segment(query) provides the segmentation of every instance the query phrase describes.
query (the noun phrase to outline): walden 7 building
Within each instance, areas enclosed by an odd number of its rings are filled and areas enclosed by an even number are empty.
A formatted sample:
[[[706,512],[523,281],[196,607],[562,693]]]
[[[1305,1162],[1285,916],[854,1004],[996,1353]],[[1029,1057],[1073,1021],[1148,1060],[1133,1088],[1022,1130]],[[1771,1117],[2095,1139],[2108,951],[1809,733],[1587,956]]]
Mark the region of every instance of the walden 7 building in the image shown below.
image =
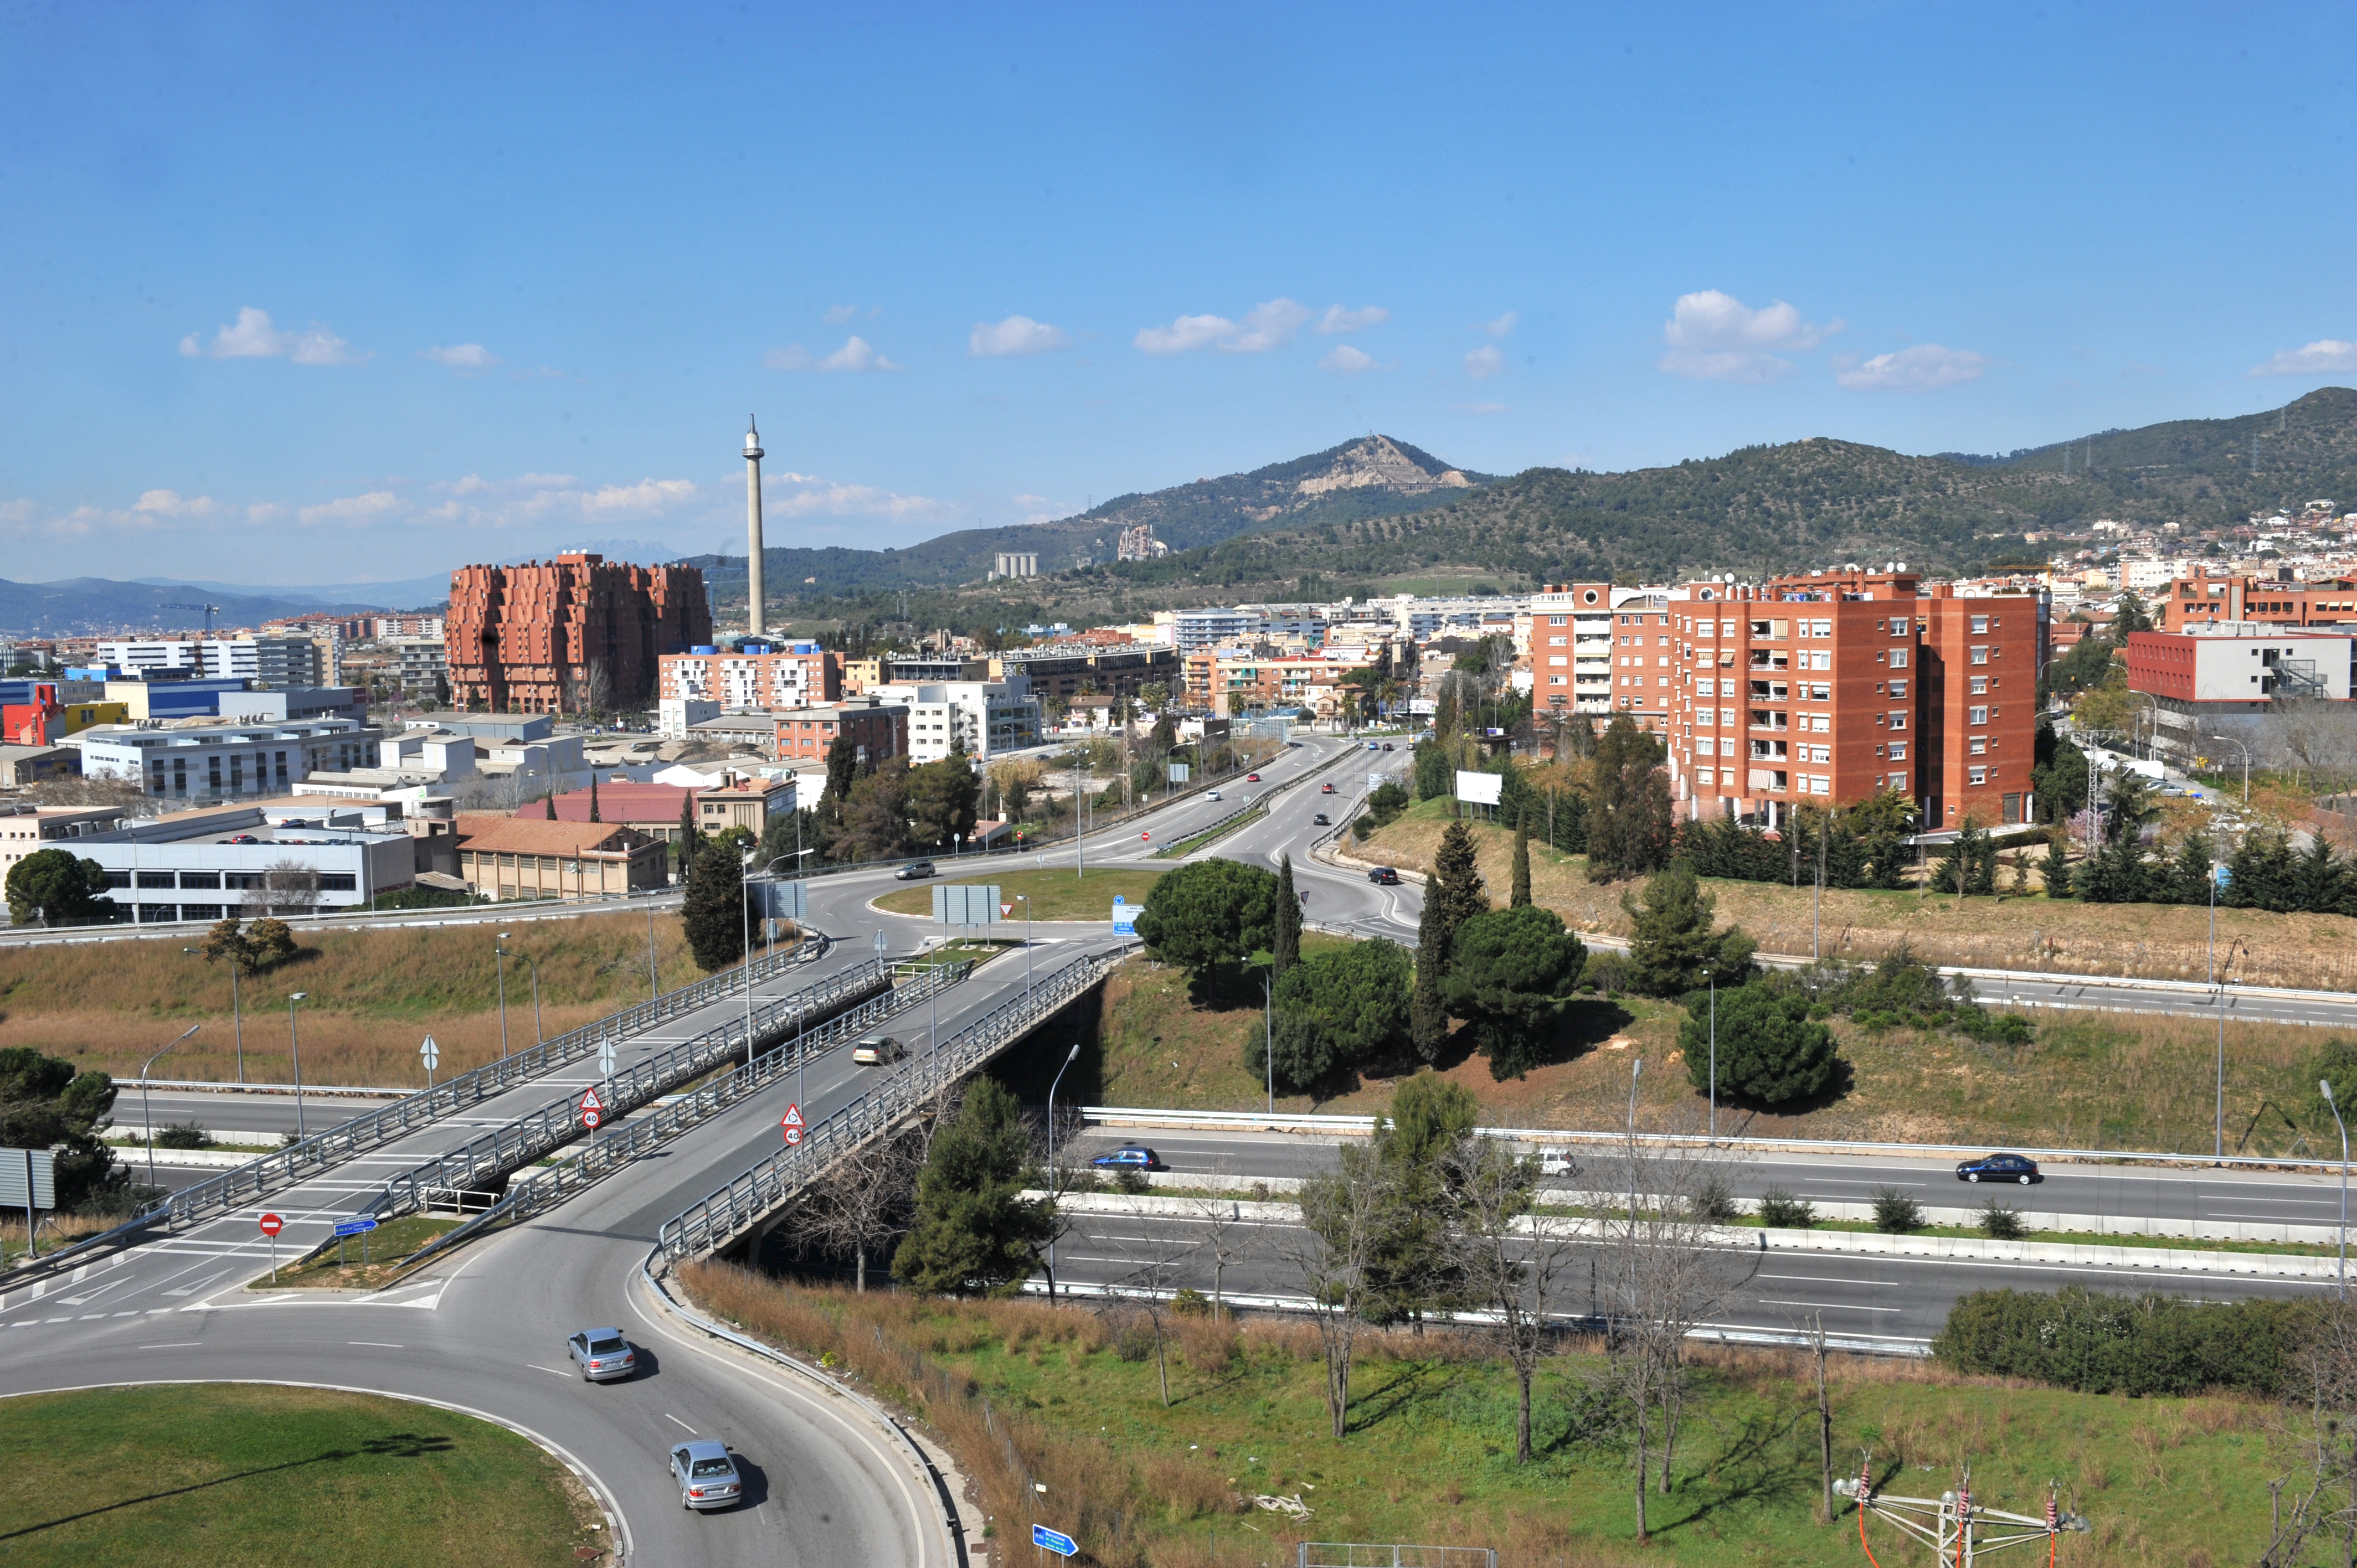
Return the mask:
[[[1850,569],[1752,584],[1695,583],[1670,591],[1667,605],[1673,663],[1668,732],[1674,792],[1684,816],[1727,815],[1769,827],[1783,823],[1795,805],[1848,806],[1889,791],[1914,800],[1925,831],[2025,822],[2031,815],[2040,599],[2031,595],[1964,598],[1900,570]]]

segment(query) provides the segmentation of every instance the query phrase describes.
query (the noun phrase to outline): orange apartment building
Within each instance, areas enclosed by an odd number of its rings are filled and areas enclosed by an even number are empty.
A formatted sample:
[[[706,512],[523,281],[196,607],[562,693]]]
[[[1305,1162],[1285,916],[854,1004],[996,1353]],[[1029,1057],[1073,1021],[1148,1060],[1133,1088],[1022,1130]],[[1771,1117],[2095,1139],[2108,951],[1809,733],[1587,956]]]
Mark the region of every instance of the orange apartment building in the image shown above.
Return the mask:
[[[1382,664],[1388,657],[1388,645],[1383,646],[1380,660],[1362,645],[1342,645],[1326,655],[1261,657],[1245,649],[1205,650],[1184,656],[1185,689],[1189,705],[1217,717],[1232,717],[1256,710],[1331,703],[1336,683],[1351,671]]]
[[[781,761],[823,761],[837,736],[849,736],[863,765],[878,764],[909,751],[909,706],[904,703],[886,703],[871,695],[834,704],[788,711],[775,715],[774,755]]]
[[[2336,626],[2357,623],[2357,579],[2346,578],[2315,582],[2272,582],[2247,576],[2175,580],[2149,608],[2157,630],[2173,633],[2201,626],[2242,621],[2283,626]]]
[[[1690,817],[1725,813],[1774,826],[1797,804],[1850,805],[1889,789],[1917,799],[1927,831],[1957,827],[1967,815],[1985,825],[2022,822],[2030,816],[2040,598],[2030,595],[1956,598],[1943,585],[1923,593],[1912,573],[1850,570],[1747,585],[1693,583],[1668,595],[1670,754],[1674,791]],[[1661,680],[1661,627],[1643,628],[1653,641],[1644,679]]]
[[[568,553],[550,562],[511,566],[470,565],[454,570],[444,632],[447,680],[453,702],[461,708],[496,712],[560,714],[600,706],[644,703],[653,694],[661,656],[711,640],[710,615],[700,569],[683,565],[644,567],[608,561],[597,553]]]

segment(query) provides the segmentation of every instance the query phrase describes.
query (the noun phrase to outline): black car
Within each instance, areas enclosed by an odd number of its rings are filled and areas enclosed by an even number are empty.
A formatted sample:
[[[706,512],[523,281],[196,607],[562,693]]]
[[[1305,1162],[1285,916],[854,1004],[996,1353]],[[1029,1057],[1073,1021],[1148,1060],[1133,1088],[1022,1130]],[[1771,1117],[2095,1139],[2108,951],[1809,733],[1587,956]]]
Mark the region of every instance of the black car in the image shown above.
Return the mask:
[[[1097,1168],[1131,1169],[1157,1171],[1166,1168],[1157,1152],[1147,1146],[1125,1145],[1118,1149],[1093,1158],[1090,1164]]]
[[[2040,1178],[2038,1165],[2026,1156],[2008,1154],[1993,1154],[1978,1159],[1960,1162],[1955,1170],[1959,1180],[1975,1183],[1983,1181],[2017,1181],[2021,1185],[2029,1185]]]
[[[1384,886],[1397,886],[1402,882],[1396,869],[1385,866],[1373,868],[1368,872],[1368,880],[1373,884]]]
[[[1330,825],[1330,822],[1327,813],[1319,812],[1313,815],[1313,825],[1325,826]]]

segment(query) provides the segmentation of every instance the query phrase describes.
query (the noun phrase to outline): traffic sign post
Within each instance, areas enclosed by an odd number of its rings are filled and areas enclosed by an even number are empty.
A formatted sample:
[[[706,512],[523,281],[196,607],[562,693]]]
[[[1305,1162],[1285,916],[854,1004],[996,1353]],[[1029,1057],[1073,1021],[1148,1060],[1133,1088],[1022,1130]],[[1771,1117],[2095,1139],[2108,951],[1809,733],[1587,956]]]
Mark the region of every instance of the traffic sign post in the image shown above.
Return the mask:
[[[610,1078],[616,1070],[616,1057],[613,1040],[608,1039],[601,1042],[599,1050],[598,1062],[599,1070],[602,1076]]]
[[[799,1103],[790,1104],[781,1120],[781,1127],[784,1143],[787,1147],[796,1147],[802,1141],[805,1126]]]
[[[434,1073],[438,1064],[439,1056],[438,1046],[430,1034],[425,1037],[420,1048],[420,1057],[427,1077],[429,1091],[434,1084]]]
[[[369,1235],[379,1224],[372,1215],[362,1214],[338,1222],[334,1229],[334,1234],[339,1243],[339,1268],[344,1266],[345,1259],[344,1244],[348,1238],[356,1234],[363,1238],[363,1267],[369,1262]]]
[[[586,1090],[579,1102],[579,1114],[584,1124],[593,1134],[593,1143],[597,1130],[604,1119],[604,1107],[596,1090],[594,1087]]]
[[[1077,1554],[1078,1547],[1072,1537],[1036,1523],[1032,1527],[1032,1543],[1038,1548],[1069,1558]]]
[[[275,1241],[284,1223],[280,1216],[274,1213],[265,1212],[259,1219],[260,1230],[270,1239],[272,1267],[272,1276],[274,1284],[277,1283],[277,1268],[275,1253]]]

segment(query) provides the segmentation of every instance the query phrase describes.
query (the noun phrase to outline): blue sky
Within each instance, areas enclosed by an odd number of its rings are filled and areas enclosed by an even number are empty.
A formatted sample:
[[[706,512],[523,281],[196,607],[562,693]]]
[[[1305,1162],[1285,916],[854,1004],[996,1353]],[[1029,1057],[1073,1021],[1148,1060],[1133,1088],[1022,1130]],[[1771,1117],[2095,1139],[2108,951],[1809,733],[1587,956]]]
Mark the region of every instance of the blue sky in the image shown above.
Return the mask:
[[[367,582],[606,540],[682,553],[742,546],[742,422],[760,413],[772,543],[903,544],[952,528],[1063,515],[1106,497],[1297,456],[1374,428],[1494,473],[1554,463],[1620,469],[1822,434],[1916,450],[2000,450],[2167,418],[2246,413],[2357,375],[2349,102],[2357,10],[2135,5],[842,7],[656,5],[0,6],[0,523],[14,579],[160,575],[253,583]]]

